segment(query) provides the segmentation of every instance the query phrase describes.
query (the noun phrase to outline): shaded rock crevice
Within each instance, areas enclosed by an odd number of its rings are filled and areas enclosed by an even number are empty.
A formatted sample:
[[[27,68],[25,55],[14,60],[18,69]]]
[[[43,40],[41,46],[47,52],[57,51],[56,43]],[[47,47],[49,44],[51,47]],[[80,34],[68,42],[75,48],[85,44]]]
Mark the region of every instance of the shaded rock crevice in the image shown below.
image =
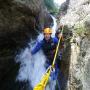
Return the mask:
[[[90,55],[89,50],[90,52],[90,8],[89,10],[90,6],[90,0],[70,0],[69,3],[67,11],[67,13],[61,18],[60,23],[64,24],[62,25],[67,25],[68,28],[72,31],[73,35],[71,39],[71,51],[69,63],[70,63],[68,76],[69,76],[68,82],[67,83],[67,87],[69,87],[65,90],[89,90],[90,82],[90,77],[89,79],[90,73],[90,68],[88,67]]]
[[[0,0],[0,86],[1,84],[0,90],[20,90],[20,84],[17,82],[15,82],[19,67],[19,66],[18,62],[16,65],[15,60],[15,56],[20,52],[21,48],[24,49],[27,45],[28,47],[28,41],[29,43],[31,38],[34,39],[37,37],[39,31],[40,33],[44,27],[50,26],[53,20],[52,19],[50,16],[50,14],[48,14],[46,9],[43,3],[45,3],[41,0],[33,0],[29,3],[28,4],[24,3],[23,4],[21,0]],[[29,0],[24,0],[27,1],[31,1]],[[27,82],[26,85],[27,87]]]

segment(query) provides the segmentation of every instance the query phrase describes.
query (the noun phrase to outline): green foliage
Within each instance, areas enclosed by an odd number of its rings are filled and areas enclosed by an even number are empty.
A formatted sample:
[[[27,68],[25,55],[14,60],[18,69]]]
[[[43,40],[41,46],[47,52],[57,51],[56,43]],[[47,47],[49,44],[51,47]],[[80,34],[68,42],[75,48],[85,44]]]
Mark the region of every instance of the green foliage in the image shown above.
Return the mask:
[[[46,5],[48,9],[53,9],[54,7],[53,8],[54,4],[53,0],[44,0],[45,4]]]
[[[80,24],[78,26],[74,26],[76,27],[75,30],[78,35],[81,36],[85,33],[86,29],[85,29],[84,25]]]
[[[53,0],[44,0],[45,4],[47,8],[50,12],[51,13],[53,14],[58,13],[59,10],[58,9],[55,5]]]

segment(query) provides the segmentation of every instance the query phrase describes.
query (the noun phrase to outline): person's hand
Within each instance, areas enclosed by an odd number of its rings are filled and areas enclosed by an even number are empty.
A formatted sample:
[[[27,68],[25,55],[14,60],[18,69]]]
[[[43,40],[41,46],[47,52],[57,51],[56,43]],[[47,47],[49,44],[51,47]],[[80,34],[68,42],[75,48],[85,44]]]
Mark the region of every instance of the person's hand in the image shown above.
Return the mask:
[[[63,33],[59,33],[58,35],[58,39],[59,37],[61,40],[62,34]]]
[[[51,72],[55,71],[55,70],[54,66],[50,66]]]

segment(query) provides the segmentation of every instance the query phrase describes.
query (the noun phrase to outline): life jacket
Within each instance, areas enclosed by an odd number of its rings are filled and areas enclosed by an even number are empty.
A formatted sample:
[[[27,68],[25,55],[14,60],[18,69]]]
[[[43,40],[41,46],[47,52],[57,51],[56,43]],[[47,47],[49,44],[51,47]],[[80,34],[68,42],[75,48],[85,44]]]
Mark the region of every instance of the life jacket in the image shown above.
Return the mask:
[[[55,42],[54,44],[53,38],[49,38],[51,39],[47,42],[44,38],[43,41],[42,49],[47,58],[48,61],[49,59],[49,62],[51,65],[54,57],[54,56],[57,44]]]

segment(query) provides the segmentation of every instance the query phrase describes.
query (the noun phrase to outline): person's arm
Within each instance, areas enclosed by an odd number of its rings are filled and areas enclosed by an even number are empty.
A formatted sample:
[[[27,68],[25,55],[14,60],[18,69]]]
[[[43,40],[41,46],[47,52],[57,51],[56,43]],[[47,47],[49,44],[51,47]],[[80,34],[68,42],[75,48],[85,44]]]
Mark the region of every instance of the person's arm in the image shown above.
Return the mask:
[[[58,44],[58,40],[59,41],[57,37],[56,37],[54,38],[53,39],[54,43]]]
[[[64,49],[64,40],[62,36],[61,39],[60,44],[61,42],[60,47],[61,45]],[[59,38],[55,37],[54,40],[55,43],[57,44],[59,40]]]
[[[59,38],[60,36],[60,44],[61,48],[64,48],[64,39],[62,34],[60,34]]]
[[[42,44],[42,42],[37,42],[33,49],[31,51],[32,56],[33,55],[38,52],[41,48]]]

